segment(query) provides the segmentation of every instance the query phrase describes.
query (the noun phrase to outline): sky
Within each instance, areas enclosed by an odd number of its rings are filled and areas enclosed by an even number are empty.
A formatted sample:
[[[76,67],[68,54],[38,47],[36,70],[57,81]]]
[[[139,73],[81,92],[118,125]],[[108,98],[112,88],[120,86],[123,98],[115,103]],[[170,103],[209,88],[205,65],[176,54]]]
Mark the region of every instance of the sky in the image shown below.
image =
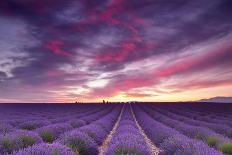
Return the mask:
[[[112,101],[189,101],[218,96],[232,96],[232,0],[196,0],[192,1],[180,0],[0,0],[0,102],[93,102],[105,100]]]

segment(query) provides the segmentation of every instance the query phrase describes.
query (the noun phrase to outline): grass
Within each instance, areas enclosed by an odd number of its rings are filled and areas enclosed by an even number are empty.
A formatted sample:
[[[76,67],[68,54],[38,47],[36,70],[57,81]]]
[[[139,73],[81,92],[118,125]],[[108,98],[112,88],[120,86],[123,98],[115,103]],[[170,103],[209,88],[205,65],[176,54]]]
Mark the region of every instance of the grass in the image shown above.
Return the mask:
[[[218,139],[215,137],[211,137],[211,136],[207,138],[206,141],[206,142],[209,146],[214,147],[216,148],[218,145]]]
[[[43,140],[44,141],[48,143],[52,143],[55,139],[55,138],[54,134],[50,131],[46,130],[39,132],[39,134]]]
[[[83,139],[79,138],[73,138],[75,137],[69,139],[69,143],[66,145],[69,147],[75,152],[80,154],[83,155],[87,155],[88,153],[88,147],[86,143]]]
[[[232,142],[225,142],[227,143],[223,143],[220,147],[220,150],[225,154],[232,155]]]
[[[2,147],[5,151],[9,153],[13,151],[14,144],[13,143],[10,139],[6,138],[5,138],[0,142],[2,146]]]
[[[20,144],[20,148],[24,148],[30,146],[31,146],[36,143],[36,139],[34,137],[27,135],[20,135],[19,137],[20,141],[19,146]]]

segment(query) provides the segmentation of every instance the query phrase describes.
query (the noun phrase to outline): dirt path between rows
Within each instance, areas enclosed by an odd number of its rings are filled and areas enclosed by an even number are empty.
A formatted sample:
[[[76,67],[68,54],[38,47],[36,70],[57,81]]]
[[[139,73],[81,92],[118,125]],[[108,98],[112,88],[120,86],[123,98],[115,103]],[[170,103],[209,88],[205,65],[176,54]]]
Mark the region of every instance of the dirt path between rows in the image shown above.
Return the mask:
[[[145,133],[141,126],[139,124],[137,120],[133,110],[130,104],[130,109],[135,122],[137,127],[138,127],[139,130],[141,134],[141,136],[142,134],[148,147],[150,151],[151,155],[159,155],[161,152],[161,150],[153,144],[153,143],[148,137]]]
[[[108,146],[112,138],[115,133],[117,128],[118,128],[119,123],[121,119],[122,114],[124,110],[124,104],[123,106],[116,122],[114,125],[113,129],[112,129],[104,141],[102,145],[98,148],[99,152],[99,155],[105,155],[106,151],[107,153]]]

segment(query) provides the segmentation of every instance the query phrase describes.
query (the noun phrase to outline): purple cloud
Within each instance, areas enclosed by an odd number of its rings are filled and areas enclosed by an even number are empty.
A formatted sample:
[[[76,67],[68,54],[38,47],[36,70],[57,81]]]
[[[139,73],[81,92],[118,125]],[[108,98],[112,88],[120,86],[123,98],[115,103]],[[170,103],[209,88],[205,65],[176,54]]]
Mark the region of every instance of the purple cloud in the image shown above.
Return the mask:
[[[123,93],[129,96],[150,96],[150,93],[130,92],[135,89],[162,86],[165,82],[169,86],[168,79],[182,75],[187,75],[191,77],[200,73],[205,72],[205,80],[195,82],[200,90],[205,83],[212,81],[213,75],[225,72],[230,72],[231,64],[232,21],[231,16],[232,4],[230,0],[212,1],[208,0],[204,1],[166,0],[134,0],[130,1],[120,0],[82,0],[78,1],[70,0],[1,0],[0,5],[0,89],[0,98],[9,101],[39,101],[40,96],[46,96],[43,100],[56,101],[56,96],[63,95],[63,100],[82,96],[94,100],[98,97],[112,97]],[[206,72],[212,69],[217,72],[206,75]],[[225,75],[222,80],[228,79],[232,75]],[[182,84],[186,87],[193,87],[188,84]],[[206,86],[214,87],[210,83]],[[101,84],[88,84],[95,82]],[[177,80],[181,81],[181,76]],[[18,99],[19,94],[22,98]]]

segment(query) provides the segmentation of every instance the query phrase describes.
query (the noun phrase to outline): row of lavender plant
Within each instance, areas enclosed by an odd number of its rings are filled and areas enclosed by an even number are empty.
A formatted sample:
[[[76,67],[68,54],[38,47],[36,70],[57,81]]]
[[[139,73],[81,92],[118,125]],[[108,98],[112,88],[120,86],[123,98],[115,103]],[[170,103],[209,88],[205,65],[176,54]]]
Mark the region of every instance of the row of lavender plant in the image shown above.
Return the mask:
[[[195,113],[202,116],[215,116],[215,114],[218,118],[226,120],[232,120],[232,118],[231,105],[230,107],[227,103],[226,105],[224,104],[221,105],[220,103],[218,104],[211,104],[199,103],[194,103],[196,104],[177,105],[172,108],[179,109],[181,109],[187,112],[190,112]]]
[[[15,129],[8,133],[0,134],[0,154],[6,154],[11,153],[20,149],[26,148],[33,145],[42,143],[46,142],[50,143],[54,141],[59,135],[66,131],[73,130],[75,126],[71,126],[71,124],[67,123],[56,123],[58,124],[53,124],[39,128],[35,129],[35,131],[31,131],[18,129]],[[89,116],[86,116],[85,120],[89,122],[91,121],[95,121],[106,115],[112,111],[113,105],[110,109],[108,108],[102,111],[100,111],[96,113]],[[54,144],[45,144],[48,145],[48,148],[53,148],[53,145]],[[57,146],[55,143],[54,145]]]
[[[137,127],[132,115],[129,105],[126,105],[117,129],[116,132],[111,140],[109,144],[109,147],[106,154],[107,155],[149,155],[152,153],[150,153],[145,141],[138,128]]]
[[[215,103],[211,104],[212,103],[204,104],[206,105],[202,108],[199,104],[199,106],[191,106],[189,109],[191,110],[203,112],[203,113],[206,112],[213,114],[218,114],[224,117],[227,117],[231,119],[232,116],[231,107],[230,105],[226,103],[222,103],[218,102],[219,103]],[[215,106],[212,106],[213,105]]]
[[[116,106],[113,111],[88,125],[79,128],[66,132],[59,137],[56,141],[56,142],[64,145],[72,149],[72,151],[76,153],[86,155],[84,154],[91,155],[97,155],[98,153],[98,146],[100,146],[108,134],[111,130],[119,115],[122,108],[122,106]]]
[[[17,111],[16,111],[12,109],[1,109],[0,117],[1,115],[2,117],[1,122],[5,121],[9,121],[22,120],[22,121],[26,120],[30,117],[31,117],[36,120],[45,119],[49,120],[52,119],[56,119],[61,117],[63,118],[71,114],[75,114],[75,115],[80,113],[81,114],[85,112],[86,110],[89,111],[90,111],[89,106],[83,107],[77,106],[72,109],[70,107],[68,108],[57,106],[56,108],[55,104],[53,107],[49,107],[45,106],[44,108],[41,104],[41,107],[38,107],[38,105],[33,105],[39,109],[35,109],[32,107],[28,107],[24,105],[21,106],[25,108],[23,109],[20,108],[22,107],[16,107]],[[67,109],[70,112],[68,113],[64,113]],[[98,107],[96,110],[99,109]],[[46,109],[47,108],[49,109]],[[9,113],[6,113],[7,112]]]
[[[180,108],[167,107],[164,109],[167,109],[172,112],[177,113],[181,115],[185,115],[184,116],[192,118],[197,120],[209,122],[213,123],[226,124],[232,127],[232,119],[230,118],[226,118],[221,116],[216,113],[212,113],[208,114],[210,112],[203,112],[193,111],[186,109],[180,107]]]
[[[113,107],[106,107],[98,106],[102,108],[96,108],[95,112],[89,113],[86,112],[84,107],[79,109],[83,110],[82,116],[80,111],[75,112],[76,110],[75,108],[74,111],[67,109],[69,113],[66,113],[66,116],[69,116],[64,119],[62,116],[64,116],[62,110],[61,112],[57,111],[53,111],[45,116],[47,117],[59,114],[60,112],[60,116],[55,119],[57,120],[52,121],[51,119],[47,118],[43,118],[44,112],[39,110],[38,111],[34,111],[34,115],[30,114],[28,114],[26,110],[19,116],[17,116],[17,119],[12,119],[11,115],[14,115],[12,116],[17,115],[15,113],[11,113],[9,116],[7,115],[2,118],[4,118],[0,123],[0,134],[3,134],[12,131],[16,129],[31,130],[48,125],[53,123],[60,122],[59,120],[63,119],[63,122],[68,121],[72,124],[70,125],[78,126],[78,124],[85,124],[89,122],[87,121],[91,122],[91,120],[87,118],[84,119],[86,120],[81,120],[81,118],[87,115],[87,116],[90,115],[89,118],[94,119],[96,119],[96,117],[91,117],[91,115],[94,115],[100,112],[101,113],[107,109],[111,108]],[[36,113],[40,113],[39,114],[35,116]],[[24,118],[23,116],[28,116]]]
[[[211,147],[213,147],[219,150],[226,144],[226,145],[231,142],[231,140],[219,134],[218,134],[211,130],[210,129],[199,126],[190,125],[177,120],[176,119],[175,117],[168,117],[168,111],[164,114],[159,113],[158,111],[144,106],[145,107],[141,107],[144,111],[150,115],[153,119],[157,120],[162,123],[175,129],[181,133],[189,137],[201,140],[205,143],[209,145]]]
[[[232,128],[229,126],[223,123],[223,121],[220,123],[212,123],[204,121],[197,120],[192,118],[193,116],[191,114],[187,115],[186,114],[184,111],[175,111],[175,112],[171,110],[171,112],[164,109],[156,108],[158,107],[153,107],[153,108],[162,113],[171,117],[173,117],[178,120],[185,122],[187,124],[198,126],[205,127],[213,130],[218,133],[230,138],[232,138]]]
[[[107,110],[108,109],[109,111],[112,110],[113,107],[109,106],[100,106],[98,107],[91,107],[94,109],[90,110],[92,109],[85,111],[87,112],[81,111],[83,112],[74,113],[74,115],[70,114],[70,113],[64,117],[58,117],[60,119],[54,118],[52,122],[52,123],[56,123],[69,121],[70,119],[73,120],[81,120],[79,119],[83,120],[87,120],[87,124],[89,122],[95,121],[93,120],[96,118],[91,116],[94,115],[98,113],[103,113],[103,116]],[[90,117],[85,117],[88,116]],[[85,118],[83,119],[81,118]]]
[[[66,122],[62,123],[57,123],[42,127],[35,130],[45,142],[51,143],[55,140],[62,134],[67,131],[68,131],[85,126],[89,124],[91,124],[91,122],[98,120],[107,115],[107,114],[112,112],[113,108],[113,107],[109,108],[99,111],[90,115],[85,116],[80,119],[74,118],[69,118],[71,119]]]
[[[212,115],[211,113],[210,115],[201,113],[197,113],[193,111],[186,111],[183,109],[180,110],[176,109],[172,109],[171,112],[172,110],[175,114],[175,111],[180,114],[184,111],[184,115],[183,113],[184,116],[193,118],[197,120],[213,123],[220,124],[225,124],[231,127],[232,127],[232,120],[230,120],[227,118],[221,117],[216,114]]]
[[[189,118],[192,125],[193,124],[210,128],[211,129],[218,133],[222,134],[230,138],[232,138],[232,122],[230,121],[221,120],[217,118],[205,118],[207,117],[201,118],[201,114],[200,116],[196,114],[192,113],[187,113],[184,111],[179,110],[171,111],[171,113],[178,116],[181,120],[188,122]],[[214,116],[217,117],[217,115]]]
[[[45,129],[48,128],[53,128],[55,127],[57,131],[59,127],[60,126],[64,125],[68,126],[66,128],[70,127],[70,125],[73,127],[78,127],[89,123],[99,118],[112,110],[113,107],[110,107],[106,108],[101,111],[99,110],[102,110],[98,108],[98,111],[95,111],[95,113],[86,113],[90,115],[83,116],[78,118],[76,115],[71,113],[71,115],[67,118],[66,116],[65,120],[64,118],[62,123],[55,123],[61,121],[54,121],[52,122],[48,119],[39,118],[35,119],[34,117],[30,117],[30,120],[26,119],[26,120],[22,122],[18,122],[17,124],[13,125],[9,122],[5,122],[1,124],[0,125],[0,133],[6,133],[10,131],[18,129],[29,130],[33,130],[39,128]],[[60,120],[60,117],[58,117],[57,120]],[[50,115],[53,115],[53,113],[50,113]],[[82,113],[86,114],[85,112]],[[65,127],[60,127],[63,128]]]
[[[212,148],[200,141],[194,139],[188,138],[188,137],[173,129],[155,120],[137,106],[133,104],[133,108],[135,112],[136,117],[138,121],[143,128],[145,132],[152,141],[158,146],[162,149],[163,149],[165,154],[170,155],[175,154],[194,155],[192,154],[201,155],[222,155],[222,153]]]

